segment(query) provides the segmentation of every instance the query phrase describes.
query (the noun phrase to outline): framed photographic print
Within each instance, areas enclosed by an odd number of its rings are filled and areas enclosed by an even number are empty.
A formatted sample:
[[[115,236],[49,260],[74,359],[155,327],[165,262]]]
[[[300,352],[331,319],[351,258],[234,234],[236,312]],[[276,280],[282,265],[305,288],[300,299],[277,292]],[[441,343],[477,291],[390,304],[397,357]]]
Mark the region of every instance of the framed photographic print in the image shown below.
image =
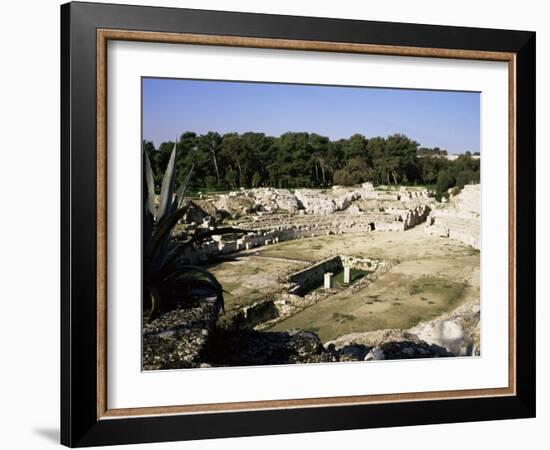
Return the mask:
[[[85,446],[533,417],[535,413],[535,32],[516,31],[84,3],[61,6],[62,110],[62,345],[62,444]]]

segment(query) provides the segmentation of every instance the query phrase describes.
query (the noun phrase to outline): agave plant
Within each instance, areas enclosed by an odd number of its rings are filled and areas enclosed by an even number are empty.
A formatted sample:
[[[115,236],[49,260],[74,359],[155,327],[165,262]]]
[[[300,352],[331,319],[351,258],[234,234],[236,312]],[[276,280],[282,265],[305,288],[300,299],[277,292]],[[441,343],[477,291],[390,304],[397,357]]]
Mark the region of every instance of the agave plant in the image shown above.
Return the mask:
[[[153,172],[147,152],[144,150],[144,165],[143,254],[143,295],[144,311],[150,308],[149,320],[156,318],[160,312],[170,307],[174,299],[178,302],[184,302],[194,297],[198,292],[214,294],[220,302],[223,311],[223,288],[214,276],[207,270],[199,266],[184,264],[179,261],[180,256],[192,246],[197,245],[214,235],[243,232],[242,230],[231,228],[223,228],[198,232],[185,241],[173,241],[172,230],[189,209],[191,203],[185,200],[184,196],[193,170],[192,166],[183,183],[175,191],[175,168],[177,152],[176,145],[174,145],[162,182],[158,204],[156,198]]]

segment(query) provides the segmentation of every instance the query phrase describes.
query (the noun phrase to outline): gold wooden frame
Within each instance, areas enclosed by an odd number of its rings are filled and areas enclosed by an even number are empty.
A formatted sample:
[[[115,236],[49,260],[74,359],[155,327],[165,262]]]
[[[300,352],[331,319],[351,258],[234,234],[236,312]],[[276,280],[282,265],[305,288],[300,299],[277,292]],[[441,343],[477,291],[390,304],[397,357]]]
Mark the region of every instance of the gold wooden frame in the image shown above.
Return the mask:
[[[276,409],[415,401],[506,396],[516,396],[516,234],[516,172],[515,168],[516,90],[516,57],[515,53],[363,44],[237,37],[233,36],[186,34],[104,29],[97,29],[97,36],[97,339],[97,419],[103,419],[139,416],[225,412],[249,410]],[[509,292],[508,387],[501,388],[439,391],[394,394],[255,401],[193,405],[155,406],[135,408],[108,409],[107,402],[107,217],[107,44],[109,40],[132,41],[277,49],[372,54],[399,56],[483,60],[507,62],[509,77],[509,166],[508,170],[509,182],[509,230],[508,235],[509,257]]]

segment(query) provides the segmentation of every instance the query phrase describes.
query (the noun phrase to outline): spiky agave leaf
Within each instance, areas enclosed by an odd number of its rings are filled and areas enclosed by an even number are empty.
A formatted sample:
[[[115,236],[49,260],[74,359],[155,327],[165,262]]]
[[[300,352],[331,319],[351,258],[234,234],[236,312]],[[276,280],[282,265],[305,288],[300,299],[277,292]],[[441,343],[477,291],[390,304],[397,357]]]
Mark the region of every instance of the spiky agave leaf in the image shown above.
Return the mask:
[[[168,290],[177,290],[180,292],[189,292],[195,288],[199,288],[207,290],[214,291],[217,299],[220,305],[222,312],[225,313],[225,306],[224,302],[223,289],[218,289],[215,284],[206,279],[200,278],[195,277],[197,276],[191,276],[187,277],[179,278],[175,280],[167,281],[163,284]]]
[[[175,143],[169,160],[168,165],[163,178],[161,189],[159,206],[157,210],[157,215],[156,217],[157,221],[161,221],[165,216],[170,207],[173,200],[175,172],[175,164],[177,149]]]
[[[178,244],[171,249],[171,231],[191,206],[184,203],[184,196],[194,168],[193,165],[174,196],[175,166],[177,154],[177,148],[175,143],[162,182],[159,206],[156,208],[154,200],[154,178],[149,158],[146,152],[144,159],[146,194],[144,198],[144,288],[150,297],[152,306],[149,320],[154,320],[161,311],[162,296],[166,289],[174,289],[180,291],[182,295],[194,288],[201,287],[215,292],[223,312],[224,310],[223,288],[214,275],[202,267],[189,265],[177,265],[177,258],[185,248],[201,242],[214,235],[233,233],[244,233],[248,231],[230,227],[205,231],[194,236],[189,241]]]
[[[163,283],[163,287],[169,290],[175,288],[176,288],[181,292],[183,289],[188,291],[194,288],[201,287],[214,292],[218,296],[220,292],[224,292],[222,291],[217,284],[208,279],[199,277],[195,274],[190,275],[186,276],[181,276],[173,280],[168,280]]]
[[[183,203],[185,199],[184,196],[194,168],[194,164],[193,164],[186,177],[184,181],[180,186],[178,189],[177,194],[177,206],[178,208],[182,208],[184,203]]]
[[[215,284],[221,289],[221,285],[212,273],[206,269],[202,267],[193,265],[181,265],[176,268],[163,276],[163,280],[170,280],[178,277],[181,275],[190,273],[195,272],[201,275]]]
[[[157,318],[160,311],[161,303],[161,297],[159,289],[153,285],[148,287],[149,292],[151,299],[151,310],[148,321],[150,322],[156,318]]]
[[[199,266],[191,265],[180,265],[175,269],[166,274],[163,280],[164,282],[168,282],[182,278],[182,275],[185,275],[184,279],[187,279],[188,283],[190,274],[195,273],[199,275],[201,279],[202,278],[206,280],[216,289],[216,293],[221,303],[222,310],[224,311],[223,294],[223,288],[222,286],[213,274],[206,269]],[[197,279],[196,274],[194,279]]]
[[[151,165],[149,157],[146,151],[144,149],[144,168],[146,185],[147,197],[147,208],[153,217],[156,217],[157,210],[155,203],[155,195],[154,176]]]
[[[165,250],[170,239],[170,235],[173,228],[176,224],[186,212],[189,206],[184,206],[183,208],[175,211],[159,222],[147,247],[144,251],[144,258],[146,267],[149,269],[146,275],[150,276],[161,267],[163,261],[167,254],[163,254],[161,250]]]

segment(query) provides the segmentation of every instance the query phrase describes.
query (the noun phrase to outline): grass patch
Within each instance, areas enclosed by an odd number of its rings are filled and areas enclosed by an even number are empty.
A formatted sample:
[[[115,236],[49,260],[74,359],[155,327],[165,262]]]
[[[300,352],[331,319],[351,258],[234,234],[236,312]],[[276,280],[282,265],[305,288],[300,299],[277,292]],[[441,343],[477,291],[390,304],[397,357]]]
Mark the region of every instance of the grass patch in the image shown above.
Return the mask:
[[[351,284],[352,284],[369,274],[373,272],[372,271],[368,271],[357,269],[351,269]],[[344,281],[344,272],[343,270],[335,274],[333,279],[335,283],[337,283],[341,285],[347,285]]]
[[[423,277],[416,280],[409,286],[409,295],[425,294],[420,297],[420,301],[426,301],[435,298],[439,298],[443,304],[453,304],[463,295],[465,290],[468,285],[466,282],[454,282],[449,280],[436,277]]]
[[[332,315],[332,319],[339,323],[344,323],[346,322],[353,321],[357,318],[354,315],[350,314],[346,314],[335,312]]]

